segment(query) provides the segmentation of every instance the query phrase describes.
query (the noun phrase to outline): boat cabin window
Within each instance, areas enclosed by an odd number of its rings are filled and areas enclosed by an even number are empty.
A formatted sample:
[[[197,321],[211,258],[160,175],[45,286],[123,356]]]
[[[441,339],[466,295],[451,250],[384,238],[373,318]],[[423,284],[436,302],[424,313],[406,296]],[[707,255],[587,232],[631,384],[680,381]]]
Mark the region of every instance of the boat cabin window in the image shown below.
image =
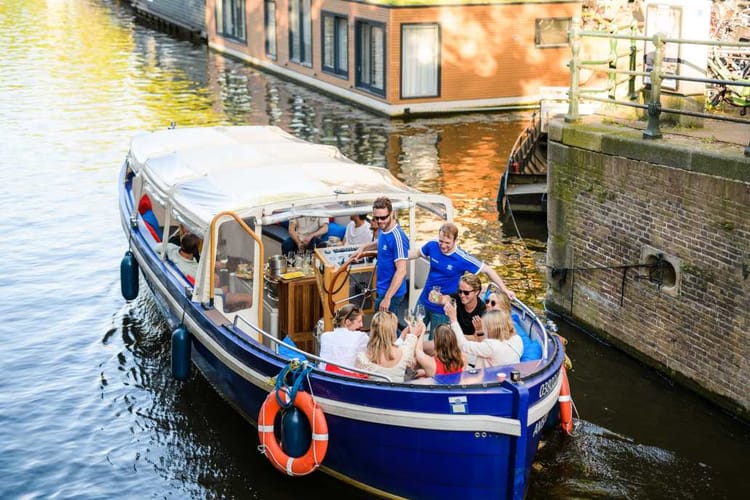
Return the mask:
[[[221,290],[224,297],[223,306],[224,312],[230,312],[251,307],[252,303],[253,284],[256,252],[256,242],[248,232],[234,218],[224,222],[219,226],[216,250],[216,260],[214,268],[216,270],[215,287]],[[254,222],[248,219],[243,221],[250,229],[254,229]]]

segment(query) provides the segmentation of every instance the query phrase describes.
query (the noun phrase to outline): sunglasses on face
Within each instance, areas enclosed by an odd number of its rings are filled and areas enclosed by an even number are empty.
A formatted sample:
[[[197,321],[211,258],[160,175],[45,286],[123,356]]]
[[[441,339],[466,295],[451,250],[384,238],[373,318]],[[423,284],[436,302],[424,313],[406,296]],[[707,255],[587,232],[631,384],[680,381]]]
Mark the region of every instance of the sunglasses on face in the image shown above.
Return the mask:
[[[383,216],[373,215],[373,219],[377,221],[382,221],[387,220],[390,216],[390,214],[388,214]]]
[[[474,290],[465,291],[467,290],[458,290],[458,293],[463,295],[466,296],[470,295],[473,291]]]

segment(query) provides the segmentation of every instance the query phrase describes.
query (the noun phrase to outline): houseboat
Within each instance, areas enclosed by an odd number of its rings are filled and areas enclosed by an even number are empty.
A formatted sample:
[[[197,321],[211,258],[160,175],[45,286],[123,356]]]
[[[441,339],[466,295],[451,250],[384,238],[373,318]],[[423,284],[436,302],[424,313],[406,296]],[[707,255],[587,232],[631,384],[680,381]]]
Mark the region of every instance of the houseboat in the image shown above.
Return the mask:
[[[395,116],[481,110],[531,108],[539,101],[546,86],[567,86],[569,82],[567,63],[570,58],[568,34],[571,19],[582,14],[582,1],[558,0],[492,0],[451,2],[440,0],[206,0],[206,32],[210,48],[382,114]]]
[[[213,387],[258,429],[261,449],[282,475],[304,475],[318,469],[368,492],[394,498],[523,498],[534,456],[547,423],[560,415],[570,424],[570,400],[563,362],[564,347],[531,310],[518,301],[514,306],[518,328],[540,347],[540,359],[401,382],[349,366],[340,366],[320,357],[317,333],[329,328],[333,309],[354,301],[366,311],[366,325],[373,312],[370,290],[377,262],[352,260],[358,247],[329,246],[291,263],[281,252],[281,242],[286,236],[285,222],[303,215],[335,219],[370,212],[374,199],[389,196],[412,245],[434,236],[439,225],[454,218],[450,198],[421,192],[398,181],[386,169],[360,165],[344,157],[336,148],[304,142],[272,126],[238,126],[163,130],[134,137],[118,181],[121,222],[130,247],[121,263],[122,292],[127,300],[135,299],[144,281],[172,327],[172,370],[176,378],[186,379],[194,365]],[[164,244],[174,232],[198,236],[199,261],[186,271]],[[408,305],[414,306],[425,281],[427,263],[413,259],[408,266]],[[304,414],[285,428],[283,422],[296,411]]]

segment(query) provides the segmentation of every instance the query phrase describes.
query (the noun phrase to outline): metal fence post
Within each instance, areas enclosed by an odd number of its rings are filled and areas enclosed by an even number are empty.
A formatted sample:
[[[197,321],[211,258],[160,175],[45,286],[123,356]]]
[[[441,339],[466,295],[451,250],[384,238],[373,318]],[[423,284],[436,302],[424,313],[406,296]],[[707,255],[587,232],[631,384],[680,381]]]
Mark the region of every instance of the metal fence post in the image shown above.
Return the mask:
[[[634,72],[636,71],[637,55],[637,47],[635,38],[631,38],[630,43],[629,71]],[[629,98],[632,102],[637,99],[636,88],[636,76],[631,74],[628,83],[628,90]],[[637,25],[634,21],[631,25],[631,34],[633,37],[638,36],[638,30]]]
[[[611,71],[608,75],[608,87],[609,85],[608,97],[612,100],[616,99],[617,76],[615,72],[617,68],[618,55],[617,52],[618,40],[613,37],[609,39],[610,49],[609,62],[608,66]],[[613,22],[609,33],[616,33]]]
[[[580,18],[572,18],[571,27],[569,34],[572,58],[569,64],[570,72],[570,86],[568,94],[569,106],[568,112],[565,118],[565,122],[576,122],[579,118],[579,64],[580,42]]]
[[[659,116],[661,113],[661,105],[660,100],[662,73],[662,64],[665,44],[663,40],[663,34],[657,33],[653,38],[653,42],[655,50],[653,64],[650,76],[651,84],[651,98],[648,104],[648,118],[647,127],[643,134],[643,139],[657,139],[662,137],[659,126]]]

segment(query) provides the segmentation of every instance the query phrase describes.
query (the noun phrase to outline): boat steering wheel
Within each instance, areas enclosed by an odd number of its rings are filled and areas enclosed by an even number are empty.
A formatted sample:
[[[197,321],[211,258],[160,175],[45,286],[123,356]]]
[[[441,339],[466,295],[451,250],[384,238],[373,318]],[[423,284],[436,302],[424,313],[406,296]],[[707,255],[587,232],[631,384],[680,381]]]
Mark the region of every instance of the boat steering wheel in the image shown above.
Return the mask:
[[[337,302],[334,301],[334,297],[348,281],[348,279],[340,279],[343,277],[347,278],[351,275],[350,266],[355,260],[352,256],[342,264],[334,274],[331,280],[329,289],[323,289],[326,293],[326,300],[331,316],[335,316]],[[375,271],[373,270],[367,287],[362,294],[362,304],[371,295],[374,288]],[[363,253],[360,259],[365,258],[373,258],[377,256],[377,251],[369,251]],[[345,298],[347,302],[356,295]]]

